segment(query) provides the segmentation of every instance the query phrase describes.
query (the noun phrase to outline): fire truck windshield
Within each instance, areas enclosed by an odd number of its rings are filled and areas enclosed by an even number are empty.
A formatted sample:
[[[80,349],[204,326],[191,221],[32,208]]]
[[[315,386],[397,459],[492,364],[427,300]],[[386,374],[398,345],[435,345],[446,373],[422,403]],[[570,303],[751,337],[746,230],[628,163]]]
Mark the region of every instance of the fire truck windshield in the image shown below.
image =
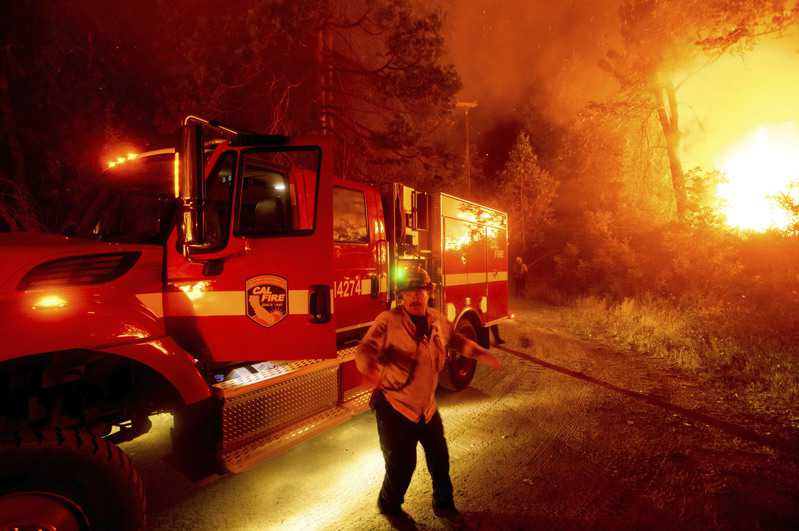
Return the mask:
[[[164,243],[173,225],[177,207],[174,189],[174,153],[159,152],[155,154],[146,154],[108,169],[86,186],[80,202],[80,213],[72,217],[67,226],[67,235],[111,242],[157,244]]]

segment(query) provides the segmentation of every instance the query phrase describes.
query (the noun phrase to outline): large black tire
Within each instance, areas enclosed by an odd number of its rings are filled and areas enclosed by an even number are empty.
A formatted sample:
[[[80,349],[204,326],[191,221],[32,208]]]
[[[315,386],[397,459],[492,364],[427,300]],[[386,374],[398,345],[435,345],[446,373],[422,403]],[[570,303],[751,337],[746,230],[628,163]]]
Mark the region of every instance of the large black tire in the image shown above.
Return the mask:
[[[85,431],[56,429],[39,432],[32,432],[6,437],[0,444],[0,529],[26,528],[136,531],[145,527],[145,498],[143,484],[127,455],[115,445]]]
[[[449,360],[439,375],[439,385],[445,389],[451,391],[459,391],[464,389],[469,386],[474,376],[477,363],[475,359],[466,357],[454,352],[449,352]],[[477,332],[473,323],[467,318],[462,318],[456,325],[456,331],[471,340],[477,342]]]

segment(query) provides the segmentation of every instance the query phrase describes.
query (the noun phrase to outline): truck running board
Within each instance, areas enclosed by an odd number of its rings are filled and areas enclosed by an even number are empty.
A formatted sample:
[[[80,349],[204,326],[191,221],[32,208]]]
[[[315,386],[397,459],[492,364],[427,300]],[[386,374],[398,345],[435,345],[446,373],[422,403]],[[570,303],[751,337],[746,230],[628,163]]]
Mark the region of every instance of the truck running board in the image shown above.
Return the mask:
[[[258,462],[290,448],[322,432],[346,421],[368,408],[369,389],[358,386],[345,390],[344,373],[352,374],[354,348],[339,351],[337,359],[265,362],[248,370],[240,371],[231,378],[214,385],[214,393],[222,403],[222,440],[220,455],[223,466],[231,472],[240,472]]]

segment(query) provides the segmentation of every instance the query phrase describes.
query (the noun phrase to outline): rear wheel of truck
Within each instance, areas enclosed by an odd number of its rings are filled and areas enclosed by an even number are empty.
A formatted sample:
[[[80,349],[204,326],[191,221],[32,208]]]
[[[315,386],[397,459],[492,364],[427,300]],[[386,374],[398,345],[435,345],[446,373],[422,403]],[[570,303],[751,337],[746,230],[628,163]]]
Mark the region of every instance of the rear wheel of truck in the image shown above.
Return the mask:
[[[57,429],[15,435],[5,438],[0,445],[0,529],[108,530],[135,531],[143,528],[145,523],[145,502],[143,484],[127,455],[115,445],[86,431]]]
[[[450,352],[449,361],[439,375],[439,382],[442,387],[451,391],[459,391],[468,387],[472,380],[476,369],[476,359],[466,357],[455,352]],[[469,319],[463,318],[456,324],[455,330],[465,337],[473,341],[477,342],[477,332],[475,326]]]

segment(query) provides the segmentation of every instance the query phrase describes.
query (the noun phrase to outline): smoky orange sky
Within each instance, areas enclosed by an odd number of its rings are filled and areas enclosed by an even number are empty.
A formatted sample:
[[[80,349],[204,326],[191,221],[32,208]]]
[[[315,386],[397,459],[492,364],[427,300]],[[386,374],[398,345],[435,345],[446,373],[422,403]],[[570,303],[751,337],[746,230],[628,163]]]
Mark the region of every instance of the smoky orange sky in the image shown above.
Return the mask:
[[[537,1],[511,0],[498,2],[490,0],[441,0],[447,12],[446,33],[450,58],[460,73],[464,87],[460,97],[465,100],[478,100],[480,110],[475,112],[476,118],[499,120],[518,116],[530,102],[549,119],[559,122],[567,120],[588,102],[611,93],[617,85],[596,66],[608,47],[618,43],[617,0],[567,1]]]

